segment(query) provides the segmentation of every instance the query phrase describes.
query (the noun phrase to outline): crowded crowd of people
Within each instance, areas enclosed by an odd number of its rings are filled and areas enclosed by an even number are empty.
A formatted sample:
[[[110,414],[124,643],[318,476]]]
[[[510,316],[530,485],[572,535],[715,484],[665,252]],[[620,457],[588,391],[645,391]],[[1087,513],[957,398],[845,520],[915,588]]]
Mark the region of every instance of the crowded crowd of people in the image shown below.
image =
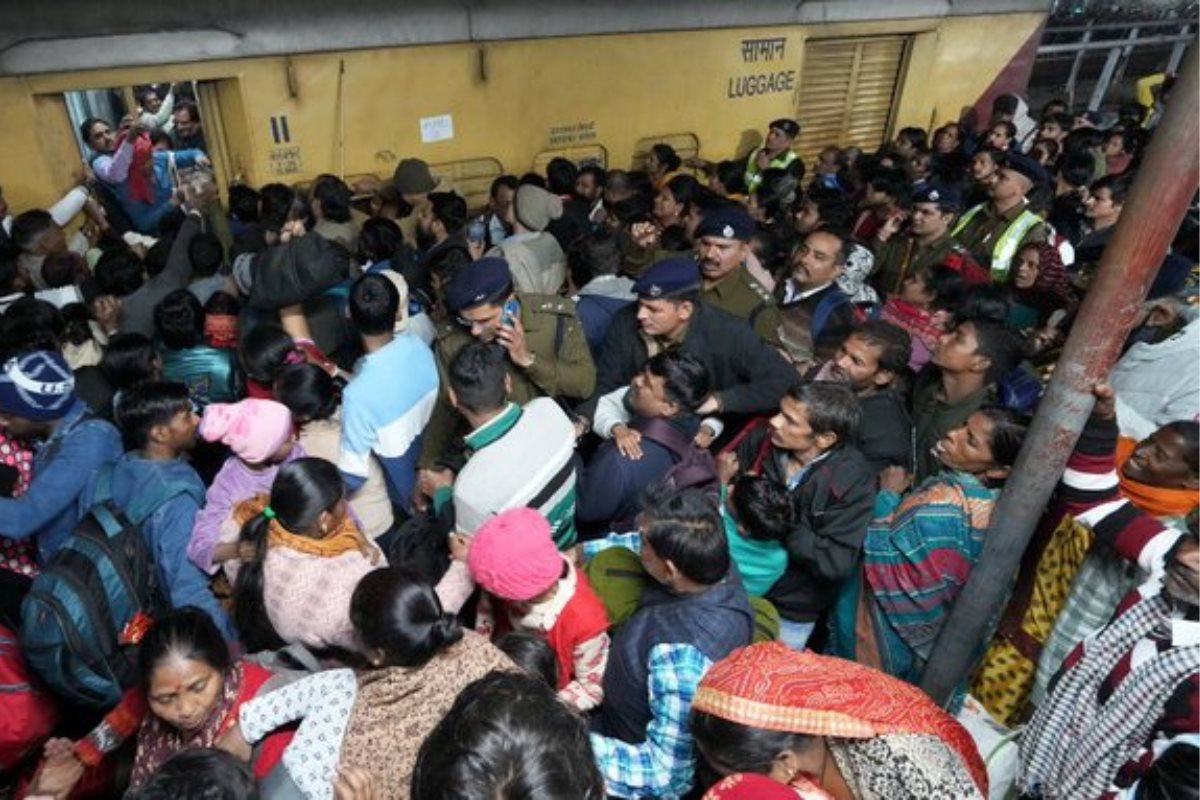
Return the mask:
[[[348,184],[337,176],[216,191],[197,106],[173,90],[147,90],[128,119],[84,121],[88,174],[50,209],[0,209],[0,676],[0,767],[12,796],[174,798],[857,798],[1156,798],[1196,796],[1200,701],[1198,494],[1200,490],[1200,352],[1194,231],[1184,231],[1167,257],[1116,366],[1094,389],[1095,408],[1011,585],[1011,597],[971,676],[942,707],[918,689],[957,598],[980,559],[990,520],[1060,351],[1116,228],[1152,130],[1139,113],[1106,119],[1051,101],[1036,120],[1017,96],[1000,96],[989,120],[901,130],[874,153],[831,143],[809,164],[793,150],[805,120],[775,119],[752,153],[716,163],[657,144],[633,170],[554,158],[543,174],[499,175],[479,210],[416,158],[400,160],[391,179]],[[1015,769],[1002,776],[964,716],[969,708],[1020,744]]]

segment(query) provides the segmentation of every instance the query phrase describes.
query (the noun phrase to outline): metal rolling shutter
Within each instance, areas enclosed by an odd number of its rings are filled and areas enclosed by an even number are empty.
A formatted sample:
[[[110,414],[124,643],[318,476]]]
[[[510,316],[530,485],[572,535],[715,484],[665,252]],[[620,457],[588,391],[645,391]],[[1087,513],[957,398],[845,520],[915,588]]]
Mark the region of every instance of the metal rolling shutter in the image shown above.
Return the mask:
[[[802,127],[796,150],[810,164],[822,148],[831,145],[847,146],[856,145],[871,153],[883,142],[888,133],[892,109],[908,44],[909,36],[827,40],[810,40],[806,42],[797,106],[797,117]]]

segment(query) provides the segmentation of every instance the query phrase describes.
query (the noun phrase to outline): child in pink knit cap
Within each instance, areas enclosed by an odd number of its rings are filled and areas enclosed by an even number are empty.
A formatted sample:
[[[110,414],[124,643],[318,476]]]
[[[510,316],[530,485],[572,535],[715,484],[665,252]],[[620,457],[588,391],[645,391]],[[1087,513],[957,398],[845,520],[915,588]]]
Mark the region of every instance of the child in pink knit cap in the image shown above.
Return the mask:
[[[470,541],[467,560],[472,575],[484,593],[479,605],[476,628],[481,633],[498,639],[510,631],[535,633],[546,638],[558,659],[559,698],[582,711],[598,706],[603,698],[603,679],[609,653],[609,621],[604,607],[592,590],[587,579],[555,546],[548,521],[534,509],[518,508],[501,513],[481,526]]]
[[[207,492],[205,505],[197,514],[188,548],[188,558],[208,574],[215,574],[219,565],[233,562],[238,557],[237,530],[226,525],[238,503],[260,494],[269,493],[279,466],[306,455],[295,441],[294,425],[287,407],[273,400],[248,399],[232,404],[211,404],[205,408],[198,434],[208,442],[219,442],[229,447],[232,453],[215,477]],[[236,570],[226,569],[231,582]]]

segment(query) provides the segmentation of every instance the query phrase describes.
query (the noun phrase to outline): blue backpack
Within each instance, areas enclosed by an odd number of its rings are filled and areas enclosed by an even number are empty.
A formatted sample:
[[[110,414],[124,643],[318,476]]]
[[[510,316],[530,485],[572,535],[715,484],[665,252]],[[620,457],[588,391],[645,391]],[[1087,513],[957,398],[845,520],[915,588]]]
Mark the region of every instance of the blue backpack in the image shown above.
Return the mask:
[[[137,682],[136,646],[145,623],[170,608],[158,583],[158,573],[152,549],[139,527],[166,502],[182,494],[190,494],[200,504],[205,498],[195,485],[183,481],[167,482],[158,491],[136,498],[124,512],[112,500],[113,463],[109,463],[98,471],[93,505],[61,547],[49,559],[22,603],[21,645],[28,664],[54,693],[70,704],[95,708],[109,708],[117,704],[123,692]]]

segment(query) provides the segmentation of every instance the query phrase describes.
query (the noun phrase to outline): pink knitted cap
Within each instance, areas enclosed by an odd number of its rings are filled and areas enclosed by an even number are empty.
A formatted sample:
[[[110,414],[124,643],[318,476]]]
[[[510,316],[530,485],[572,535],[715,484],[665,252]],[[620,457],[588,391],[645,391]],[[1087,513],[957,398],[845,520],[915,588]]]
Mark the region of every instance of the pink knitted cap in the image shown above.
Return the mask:
[[[483,589],[504,600],[519,602],[529,600],[547,591],[562,575],[564,562],[552,539],[549,523],[541,514],[530,508],[516,508],[501,513],[481,526],[472,538],[468,555],[468,565],[476,581]]]
[[[268,460],[293,434],[293,426],[289,409],[277,401],[262,399],[248,399],[232,404],[213,403],[206,407],[199,428],[199,433],[206,441],[213,442],[219,441],[228,446],[242,460],[251,464],[259,464]]]

